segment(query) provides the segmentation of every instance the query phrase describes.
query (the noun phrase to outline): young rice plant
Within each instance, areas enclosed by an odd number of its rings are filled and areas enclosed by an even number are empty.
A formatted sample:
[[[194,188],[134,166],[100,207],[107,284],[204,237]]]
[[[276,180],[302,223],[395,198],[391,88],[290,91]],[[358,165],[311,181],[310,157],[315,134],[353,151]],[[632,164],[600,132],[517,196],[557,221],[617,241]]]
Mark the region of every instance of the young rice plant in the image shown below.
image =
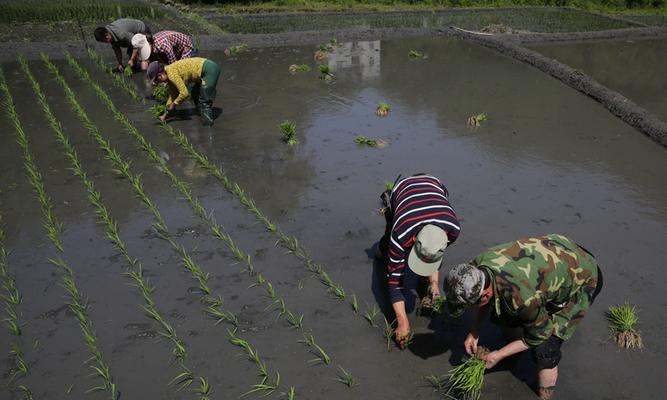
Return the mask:
[[[286,143],[291,146],[298,144],[298,140],[296,137],[296,122],[289,120],[283,120],[279,125],[280,130],[282,135],[282,140]]]
[[[635,307],[626,302],[622,305],[610,306],[606,314],[610,330],[616,343],[622,348],[629,349],[640,349],[644,347],[642,338],[639,332],[635,328],[638,322],[638,318],[637,311]]]

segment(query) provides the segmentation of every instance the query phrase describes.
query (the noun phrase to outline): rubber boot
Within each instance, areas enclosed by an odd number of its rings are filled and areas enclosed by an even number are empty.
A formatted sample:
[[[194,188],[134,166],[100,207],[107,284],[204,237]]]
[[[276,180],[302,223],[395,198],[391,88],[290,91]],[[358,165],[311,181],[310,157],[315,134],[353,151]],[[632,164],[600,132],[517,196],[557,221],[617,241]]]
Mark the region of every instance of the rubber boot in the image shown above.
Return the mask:
[[[213,124],[213,113],[212,102],[210,101],[202,101],[200,104],[200,112],[202,124],[204,126],[212,126]]]

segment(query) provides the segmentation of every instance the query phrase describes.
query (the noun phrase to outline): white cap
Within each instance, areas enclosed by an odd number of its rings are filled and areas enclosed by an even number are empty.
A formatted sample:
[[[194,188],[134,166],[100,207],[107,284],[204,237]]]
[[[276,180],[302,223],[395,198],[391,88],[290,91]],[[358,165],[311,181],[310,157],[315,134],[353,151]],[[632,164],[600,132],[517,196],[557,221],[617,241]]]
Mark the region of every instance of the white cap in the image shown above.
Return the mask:
[[[133,36],[131,41],[133,48],[138,49],[138,56],[140,61],[147,61],[150,57],[151,51],[151,47],[145,35],[140,33]]]
[[[431,224],[426,224],[416,236],[416,240],[412,248],[408,257],[408,267],[419,276],[428,276],[439,269],[448,241],[447,233],[438,226]]]

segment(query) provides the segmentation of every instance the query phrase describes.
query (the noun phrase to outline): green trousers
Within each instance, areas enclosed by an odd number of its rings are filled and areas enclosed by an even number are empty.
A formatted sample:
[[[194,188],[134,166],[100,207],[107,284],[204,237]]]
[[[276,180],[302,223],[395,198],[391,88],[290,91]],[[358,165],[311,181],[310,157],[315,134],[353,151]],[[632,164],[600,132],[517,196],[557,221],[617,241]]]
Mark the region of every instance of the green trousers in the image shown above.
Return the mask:
[[[213,123],[213,112],[212,105],[216,95],[216,88],[220,73],[220,68],[218,64],[208,59],[203,63],[200,84],[195,84],[191,89],[191,97],[195,103],[199,108],[203,126],[211,126]]]

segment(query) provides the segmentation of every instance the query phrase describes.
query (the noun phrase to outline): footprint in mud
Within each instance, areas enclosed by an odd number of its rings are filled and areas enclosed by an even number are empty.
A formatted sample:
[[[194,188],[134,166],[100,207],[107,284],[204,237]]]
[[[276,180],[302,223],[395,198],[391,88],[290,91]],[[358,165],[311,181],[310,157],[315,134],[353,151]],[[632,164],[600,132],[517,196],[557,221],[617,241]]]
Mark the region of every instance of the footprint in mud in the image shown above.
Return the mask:
[[[149,339],[157,337],[157,332],[152,329],[152,324],[142,323],[129,323],[124,326],[124,329],[138,332],[125,337],[127,340],[132,341],[147,339]]]
[[[63,305],[59,307],[58,308],[46,311],[37,316],[36,319],[54,319],[59,316],[60,313],[64,311],[67,313],[67,309],[68,307],[67,305]]]

